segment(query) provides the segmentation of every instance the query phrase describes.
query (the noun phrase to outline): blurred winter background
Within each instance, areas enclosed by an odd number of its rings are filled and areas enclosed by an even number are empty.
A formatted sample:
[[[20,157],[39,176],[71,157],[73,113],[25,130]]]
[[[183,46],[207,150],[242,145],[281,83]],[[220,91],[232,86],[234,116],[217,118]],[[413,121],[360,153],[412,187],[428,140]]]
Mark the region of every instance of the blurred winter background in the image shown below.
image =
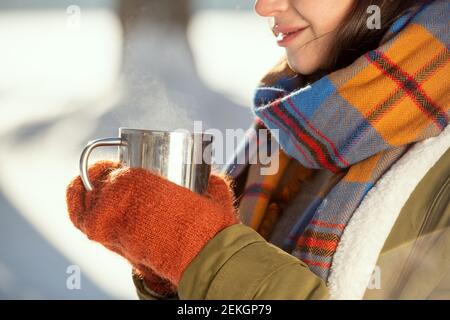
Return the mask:
[[[204,128],[247,128],[251,121],[250,105],[255,84],[264,73],[282,55],[269,32],[267,21],[253,14],[253,0],[79,0],[0,0],[0,298],[7,299],[95,299],[136,298],[128,264],[122,259],[87,239],[71,225],[66,212],[65,188],[70,179],[78,173],[78,158],[83,146],[91,139],[117,135],[118,127],[125,126],[158,129],[192,128],[193,120],[202,120]],[[81,289],[71,289],[66,284],[78,267],[81,272]],[[114,158],[115,150],[96,151],[98,158]]]

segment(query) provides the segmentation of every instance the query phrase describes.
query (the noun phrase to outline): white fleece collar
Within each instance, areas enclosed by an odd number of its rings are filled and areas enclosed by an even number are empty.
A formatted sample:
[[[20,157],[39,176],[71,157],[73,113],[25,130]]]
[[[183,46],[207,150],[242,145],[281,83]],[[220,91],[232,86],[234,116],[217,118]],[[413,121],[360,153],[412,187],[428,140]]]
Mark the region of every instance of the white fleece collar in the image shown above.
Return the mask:
[[[440,135],[417,143],[394,164],[389,171],[384,174],[364,198],[360,205],[354,213],[345,230],[339,243],[333,259],[330,275],[328,279],[328,285],[330,292],[330,299],[362,299],[368,285],[380,253],[386,240],[398,217],[401,210],[416,187],[426,174],[450,147],[450,124]]]

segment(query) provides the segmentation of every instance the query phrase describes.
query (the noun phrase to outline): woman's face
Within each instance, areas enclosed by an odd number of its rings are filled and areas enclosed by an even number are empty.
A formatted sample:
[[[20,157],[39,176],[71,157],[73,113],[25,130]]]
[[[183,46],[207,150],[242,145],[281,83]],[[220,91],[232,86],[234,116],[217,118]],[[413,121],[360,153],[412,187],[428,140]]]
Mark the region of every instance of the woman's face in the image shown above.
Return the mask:
[[[255,11],[261,16],[270,18],[270,25],[279,45],[285,48],[290,67],[295,71],[301,74],[307,75],[315,72],[325,65],[328,52],[335,36],[336,30],[342,22],[356,0],[256,0],[255,7]]]

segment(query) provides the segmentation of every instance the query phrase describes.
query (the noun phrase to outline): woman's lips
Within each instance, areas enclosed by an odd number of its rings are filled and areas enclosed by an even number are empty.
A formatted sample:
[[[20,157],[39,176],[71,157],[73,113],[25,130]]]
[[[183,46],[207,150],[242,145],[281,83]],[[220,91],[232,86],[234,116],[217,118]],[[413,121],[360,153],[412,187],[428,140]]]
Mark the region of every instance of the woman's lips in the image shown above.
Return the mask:
[[[308,27],[303,27],[301,28],[283,28],[274,29],[274,33],[276,37],[278,45],[282,47],[287,47],[288,44],[304,30]]]

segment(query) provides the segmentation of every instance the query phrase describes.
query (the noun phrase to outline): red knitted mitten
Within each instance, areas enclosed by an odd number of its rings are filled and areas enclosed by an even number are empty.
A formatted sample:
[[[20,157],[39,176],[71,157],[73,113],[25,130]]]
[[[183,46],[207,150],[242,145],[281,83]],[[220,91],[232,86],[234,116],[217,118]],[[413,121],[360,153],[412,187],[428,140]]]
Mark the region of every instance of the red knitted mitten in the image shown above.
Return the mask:
[[[90,168],[88,173],[95,189],[91,192],[86,191],[79,176],[77,177],[67,187],[67,202],[70,218],[75,226],[87,235],[89,239],[96,241],[127,259],[147,279],[146,283],[154,283],[154,273],[164,279],[169,280],[176,288],[185,269],[210,239],[223,229],[239,222],[234,205],[233,194],[230,187],[231,180],[225,175],[211,174],[208,189],[205,195],[195,193],[145,169],[120,167],[117,163],[104,161],[97,163]]]

